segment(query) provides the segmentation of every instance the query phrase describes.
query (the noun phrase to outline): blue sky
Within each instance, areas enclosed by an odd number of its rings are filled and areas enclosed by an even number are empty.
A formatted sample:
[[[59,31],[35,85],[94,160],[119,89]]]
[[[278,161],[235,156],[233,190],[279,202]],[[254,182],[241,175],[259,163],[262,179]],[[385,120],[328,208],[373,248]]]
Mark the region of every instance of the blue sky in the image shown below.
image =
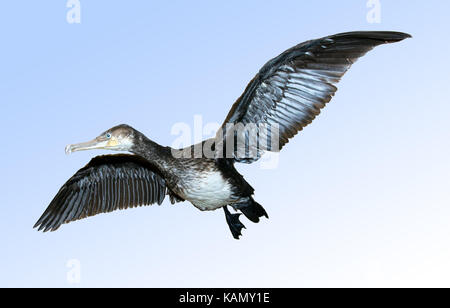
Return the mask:
[[[0,53],[0,85],[2,152],[0,247],[0,286],[37,286],[88,287],[93,286],[206,287],[417,286],[450,286],[450,247],[448,243],[450,211],[450,144],[449,106],[447,96],[449,80],[448,1],[381,1],[381,24],[368,24],[366,1],[226,1],[117,2],[81,0],[81,24],[67,23],[65,1],[8,2],[3,4],[0,16],[0,33],[3,41]],[[415,37],[401,43],[377,48],[359,61],[341,81],[337,95],[316,121],[295,138],[282,151],[278,168],[265,171],[253,165],[237,166],[256,190],[255,199],[266,208],[271,218],[258,224],[245,221],[247,228],[241,241],[232,240],[222,211],[202,213],[188,203],[171,206],[167,200],[161,205],[103,215],[63,226],[58,232],[47,234],[37,233],[32,226],[65,181],[99,152],[86,152],[65,156],[65,144],[89,140],[108,128],[120,123],[130,124],[161,144],[170,145],[175,139],[170,130],[176,122],[193,123],[194,115],[201,115],[204,122],[222,122],[231,106],[253,76],[266,61],[299,42],[351,30],[391,30],[408,32]],[[79,283],[71,283],[67,278],[69,260],[79,260],[81,278]]]

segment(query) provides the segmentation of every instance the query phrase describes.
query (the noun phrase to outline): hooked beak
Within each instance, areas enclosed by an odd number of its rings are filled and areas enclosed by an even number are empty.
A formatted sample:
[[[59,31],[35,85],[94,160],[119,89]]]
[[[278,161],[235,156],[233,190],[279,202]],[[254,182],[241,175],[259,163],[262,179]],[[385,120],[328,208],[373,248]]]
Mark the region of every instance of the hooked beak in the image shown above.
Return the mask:
[[[108,146],[108,140],[100,140],[97,138],[93,140],[88,142],[87,142],[76,144],[66,146],[65,150],[66,154],[71,154],[72,152],[89,150],[94,149],[106,149]]]

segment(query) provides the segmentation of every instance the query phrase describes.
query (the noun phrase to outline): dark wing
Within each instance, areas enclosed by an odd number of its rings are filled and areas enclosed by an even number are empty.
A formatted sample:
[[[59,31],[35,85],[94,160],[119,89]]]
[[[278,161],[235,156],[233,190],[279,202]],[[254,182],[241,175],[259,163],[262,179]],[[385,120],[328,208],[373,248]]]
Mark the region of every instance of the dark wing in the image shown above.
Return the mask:
[[[237,161],[250,163],[258,159],[264,150],[277,152],[295,135],[314,120],[321,110],[331,99],[337,90],[336,85],[344,74],[357,59],[378,45],[400,41],[411,36],[405,33],[391,32],[349,32],[335,35],[302,43],[286,51],[266,64],[249,84],[242,95],[234,104],[216,138],[216,157],[222,157],[233,158]],[[230,129],[226,128],[227,124],[246,126],[244,130]],[[235,145],[232,150],[227,149],[230,144]]]
[[[165,198],[166,190],[165,180],[159,175],[153,165],[139,156],[119,154],[113,155],[99,156],[93,159],[64,184],[34,227],[45,231],[56,231],[62,224],[103,213],[156,203],[161,204]]]

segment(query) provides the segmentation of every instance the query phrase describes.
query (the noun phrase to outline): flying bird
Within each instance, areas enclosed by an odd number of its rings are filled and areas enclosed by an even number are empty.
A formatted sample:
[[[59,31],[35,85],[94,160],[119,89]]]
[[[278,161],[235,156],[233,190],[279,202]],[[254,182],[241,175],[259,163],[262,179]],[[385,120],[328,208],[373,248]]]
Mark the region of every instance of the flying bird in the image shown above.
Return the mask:
[[[175,149],[159,145],[129,125],[119,125],[106,131],[91,141],[67,146],[66,153],[95,149],[105,149],[130,153],[95,157],[63,185],[34,227],[44,231],[55,231],[63,224],[103,213],[162,202],[167,195],[172,203],[188,201],[203,212],[223,208],[226,220],[234,238],[239,239],[245,227],[239,219],[242,213],[255,224],[268,215],[264,208],[253,199],[254,190],[237,171],[233,165],[238,162],[253,163],[266,151],[278,152],[295,135],[314,120],[321,110],[332,98],[337,90],[336,86],[340,79],[356,60],[378,45],[401,41],[412,36],[398,32],[348,32],[304,42],[289,49],[265,64],[247,86],[244,92],[234,104],[215,138],[207,139],[200,144],[181,149]],[[229,127],[247,127],[253,123],[252,129],[229,129]],[[229,211],[228,206],[234,209],[235,213]],[[193,153],[200,148],[202,153]]]

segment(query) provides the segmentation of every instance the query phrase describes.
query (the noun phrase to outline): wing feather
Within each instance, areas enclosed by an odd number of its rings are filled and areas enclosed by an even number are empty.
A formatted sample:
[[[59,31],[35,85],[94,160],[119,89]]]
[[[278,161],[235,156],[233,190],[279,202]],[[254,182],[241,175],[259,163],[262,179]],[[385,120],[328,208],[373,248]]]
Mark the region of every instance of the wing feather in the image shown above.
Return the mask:
[[[348,32],[302,43],[284,52],[277,57],[269,61],[250,82],[241,96],[232,107],[224,123],[216,136],[216,157],[222,157],[223,153],[231,153],[235,161],[250,163],[258,159],[263,154],[263,150],[278,151],[295,135],[314,120],[319,115],[321,110],[332,98],[337,90],[336,84],[356,60],[378,45],[397,42],[409,37],[410,35],[398,32]],[[252,138],[248,130],[241,132],[235,129],[237,124],[241,124],[245,127],[249,124],[256,124],[257,146],[247,144],[245,151],[236,146]],[[262,142],[266,143],[267,135],[260,127],[273,126],[271,136],[278,138],[274,148],[270,144],[266,147],[261,147]],[[225,148],[230,144],[234,147],[230,152]],[[234,125],[233,129],[228,129],[229,124]],[[250,152],[255,156],[248,156]]]
[[[96,157],[64,184],[37,222],[34,227],[44,231],[55,231],[63,224],[99,214],[156,203],[161,204],[165,197],[167,189],[165,181],[152,164],[138,156],[121,154]]]

